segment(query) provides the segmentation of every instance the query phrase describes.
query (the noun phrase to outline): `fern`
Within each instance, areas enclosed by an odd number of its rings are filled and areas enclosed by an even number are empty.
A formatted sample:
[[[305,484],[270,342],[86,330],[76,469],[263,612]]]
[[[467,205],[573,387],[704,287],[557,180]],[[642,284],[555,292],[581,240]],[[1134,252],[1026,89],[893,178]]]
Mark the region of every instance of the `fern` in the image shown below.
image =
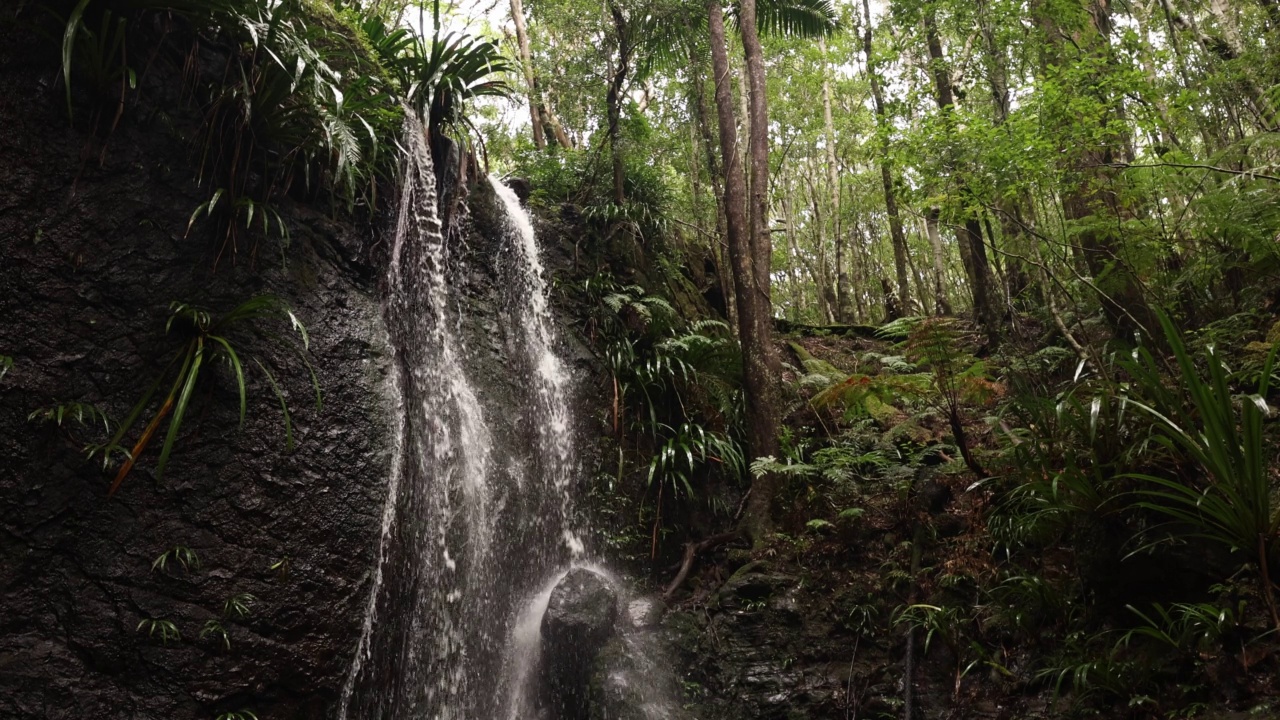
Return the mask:
[[[806,477],[821,475],[821,469],[816,465],[792,462],[789,458],[786,462],[780,462],[772,456],[763,456],[751,461],[750,468],[752,475],[757,478],[767,475],[774,475]]]

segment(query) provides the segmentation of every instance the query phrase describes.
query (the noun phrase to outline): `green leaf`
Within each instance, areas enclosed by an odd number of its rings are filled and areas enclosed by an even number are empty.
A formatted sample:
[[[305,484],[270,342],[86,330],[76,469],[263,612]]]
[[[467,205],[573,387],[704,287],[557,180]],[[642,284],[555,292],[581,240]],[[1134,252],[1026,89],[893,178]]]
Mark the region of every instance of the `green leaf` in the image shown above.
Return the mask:
[[[286,434],[286,450],[291,452],[294,448],[291,420],[286,401],[281,390],[274,377],[266,367],[259,361],[255,357],[254,361],[263,372],[267,379],[280,404],[284,421]]]
[[[84,13],[91,0],[79,0],[69,17],[64,30],[62,46],[62,69],[69,117],[73,114],[72,103],[71,80],[72,65],[76,36],[81,26]]]
[[[221,345],[227,353],[229,360],[235,374],[239,398],[239,425],[243,426],[246,414],[246,386],[242,366],[238,356],[232,346],[225,338],[218,336],[209,336],[209,339]]]
[[[181,394],[177,398],[156,469],[156,478],[160,479],[171,452],[195,386],[204,357],[204,338],[197,338],[190,366],[186,371],[185,378],[180,375],[179,380],[182,384]]]

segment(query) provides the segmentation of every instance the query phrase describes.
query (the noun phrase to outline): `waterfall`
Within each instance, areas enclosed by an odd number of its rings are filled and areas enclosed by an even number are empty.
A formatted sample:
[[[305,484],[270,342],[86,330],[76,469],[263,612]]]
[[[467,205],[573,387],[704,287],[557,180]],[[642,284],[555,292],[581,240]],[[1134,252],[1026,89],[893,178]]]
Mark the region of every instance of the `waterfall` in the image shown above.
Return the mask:
[[[469,352],[460,278],[467,272],[466,258],[447,244],[437,215],[435,178],[423,124],[412,118],[406,122],[402,183],[386,281],[385,315],[394,354],[388,392],[395,402],[392,470],[382,518],[381,539],[361,636],[339,704],[340,720],[480,720],[500,717],[512,698],[527,677],[529,664],[518,659],[535,639],[538,616],[530,619],[528,598],[558,572],[583,555],[583,543],[574,528],[570,490],[576,470],[568,396],[570,384],[556,347],[543,268],[530,219],[511,190],[495,179],[491,181],[506,225],[497,264],[504,296],[497,323],[510,336],[506,391],[485,387],[485,370]]]
[[[575,559],[583,554],[583,543],[573,528],[569,484],[575,468],[567,396],[568,381],[559,358],[554,351],[555,342],[543,266],[530,217],[513,190],[491,175],[490,183],[503,208],[504,221],[514,254],[519,296],[528,299],[523,314],[524,355],[534,370],[533,382],[536,389],[536,403],[534,424],[537,429],[544,488],[559,504],[551,518],[559,527],[565,545]]]

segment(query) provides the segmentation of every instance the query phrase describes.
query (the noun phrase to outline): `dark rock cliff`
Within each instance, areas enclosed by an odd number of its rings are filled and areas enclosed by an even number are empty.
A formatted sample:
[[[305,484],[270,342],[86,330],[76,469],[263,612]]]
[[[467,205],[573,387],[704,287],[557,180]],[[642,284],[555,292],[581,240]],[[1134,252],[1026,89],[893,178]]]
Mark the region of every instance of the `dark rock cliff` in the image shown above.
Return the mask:
[[[151,68],[118,128],[102,142],[68,123],[54,43],[14,24],[7,7],[0,23],[0,355],[13,357],[13,368],[0,382],[0,718],[207,718],[244,709],[272,718],[324,718],[336,701],[359,631],[376,544],[388,462],[384,383],[388,359],[377,295],[376,233],[298,203],[285,208],[292,236],[287,250],[263,239],[255,256],[217,257],[218,245],[199,224],[187,238],[187,220],[209,191],[195,187],[192,148],[181,137],[185,122],[175,69]],[[316,411],[306,367],[272,340],[249,340],[241,350],[260,359],[281,382],[295,425],[296,451],[287,454],[280,406],[261,372],[247,358],[248,417],[240,429],[234,377],[226,366],[206,370],[163,478],[153,477],[159,437],[112,499],[99,461],[85,461],[82,446],[105,439],[102,429],[64,418],[62,425],[27,421],[30,412],[63,402],[93,403],[118,423],[147,389],[176,343],[164,330],[170,301],[194,302],[217,314],[265,291],[283,297],[307,327],[324,405]],[[177,545],[195,551],[199,566],[152,568],[154,559]],[[171,621],[181,637],[167,642],[137,625],[146,618]],[[218,633],[200,634],[208,620],[222,623],[230,648]],[[236,596],[248,609],[243,617],[227,605]],[[263,329],[290,334],[287,322]]]

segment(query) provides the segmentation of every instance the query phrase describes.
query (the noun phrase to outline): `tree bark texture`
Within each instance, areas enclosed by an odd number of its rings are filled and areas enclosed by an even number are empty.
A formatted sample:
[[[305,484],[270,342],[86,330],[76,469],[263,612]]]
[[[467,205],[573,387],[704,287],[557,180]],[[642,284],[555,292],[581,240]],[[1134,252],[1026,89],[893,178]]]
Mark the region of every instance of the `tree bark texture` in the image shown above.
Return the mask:
[[[767,232],[758,232],[765,221],[764,194],[752,198],[751,224],[747,215],[746,178],[739,161],[723,12],[718,0],[708,1],[709,26],[722,158],[725,172],[725,204],[729,246],[734,269],[747,405],[747,445],[752,457],[777,454],[777,421],[775,381],[778,359],[772,345],[772,313],[769,291],[770,242]],[[763,67],[756,27],[754,0],[743,0],[740,17],[750,85],[751,135],[754,190],[767,190],[767,124],[763,82]],[[755,481],[743,523],[754,543],[760,543],[772,528],[772,505],[778,478],[767,474]]]
[[[521,69],[526,83],[533,139],[537,150],[545,149],[546,142],[540,110],[540,100],[538,96],[536,79],[532,62],[529,38],[525,21],[522,0],[510,0],[511,13],[516,34]]]
[[[888,134],[890,129],[888,123],[883,92],[873,54],[873,32],[868,0],[863,0],[864,25],[863,44],[866,72],[872,93],[877,129],[880,139],[880,171],[894,257],[895,273],[899,300],[902,308],[908,309],[912,306],[911,293],[907,269],[909,252],[899,212],[892,174],[892,163],[889,156]]]

